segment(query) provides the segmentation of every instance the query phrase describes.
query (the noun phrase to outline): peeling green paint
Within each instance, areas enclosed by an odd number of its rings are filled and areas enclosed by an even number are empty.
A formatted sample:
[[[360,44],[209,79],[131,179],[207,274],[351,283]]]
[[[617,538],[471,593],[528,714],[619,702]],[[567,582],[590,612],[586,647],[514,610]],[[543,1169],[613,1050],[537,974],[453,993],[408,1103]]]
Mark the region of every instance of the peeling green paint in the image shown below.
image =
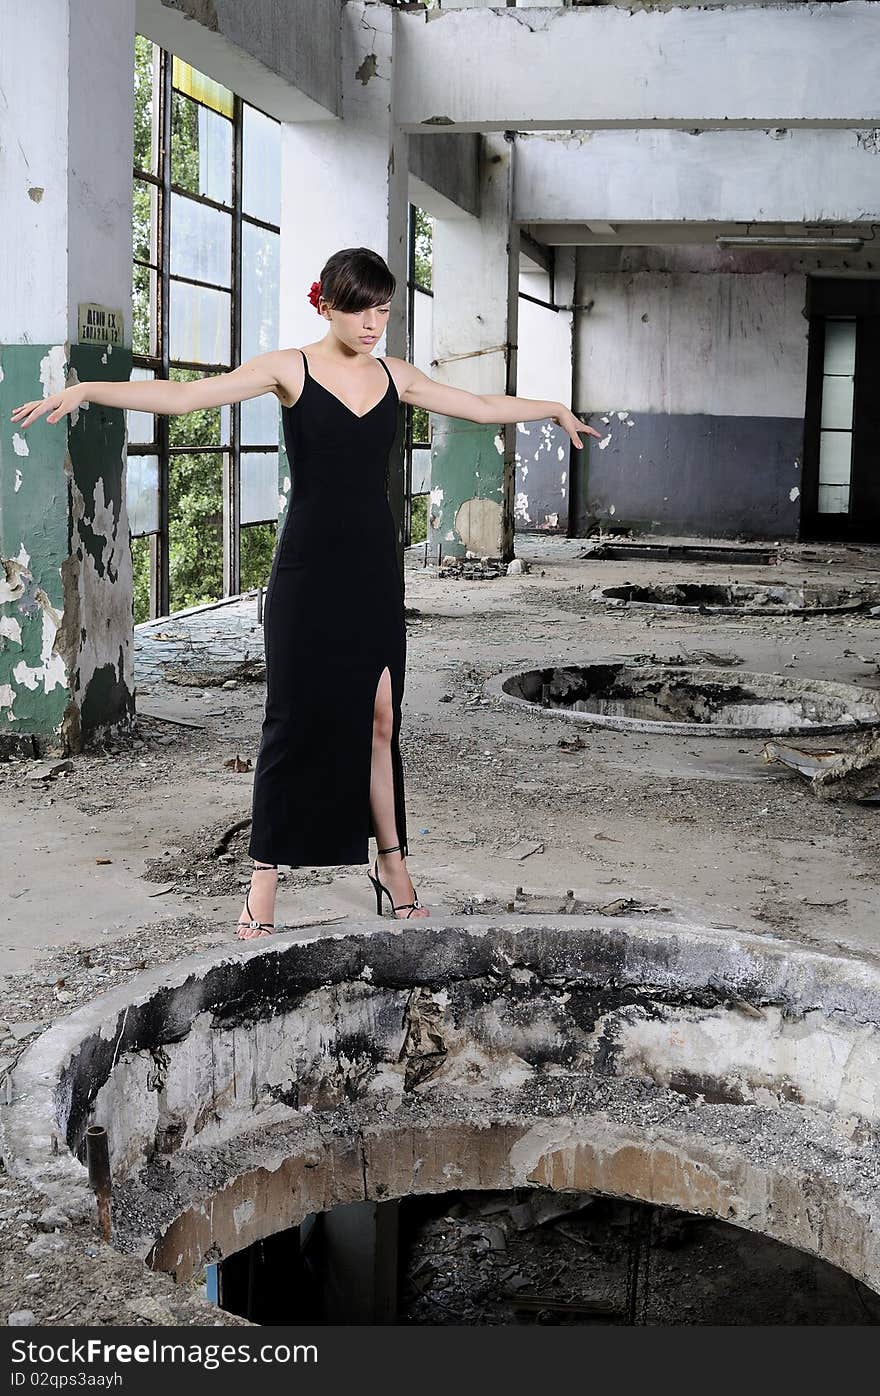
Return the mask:
[[[503,427],[432,414],[431,500],[428,523],[429,547],[436,552],[438,545],[444,555],[464,556],[469,545],[456,522],[461,506],[472,500],[487,500],[502,506],[504,499],[505,475]],[[501,553],[501,534],[493,551]]]
[[[93,404],[51,426],[41,417],[23,432],[9,419],[15,405],[39,398],[71,381],[129,379],[132,352],[117,345],[30,345],[0,346],[0,557],[0,747],[75,750],[90,733],[129,722],[133,714],[131,558],[124,498],[124,412]]]
[[[11,411],[22,402],[42,397],[41,365],[53,346],[31,344],[0,347],[0,552],[4,570],[0,575],[0,616],[20,625],[20,644],[5,634],[0,639],[0,692],[8,701],[0,700],[0,739],[58,731],[71,696],[67,680],[48,689],[37,682],[33,687],[21,681],[22,665],[28,670],[39,670],[44,643],[44,610],[38,592],[57,613],[64,609],[60,565],[68,550],[68,483],[64,467],[67,434],[61,424],[49,425],[42,419],[23,432],[10,419]]]

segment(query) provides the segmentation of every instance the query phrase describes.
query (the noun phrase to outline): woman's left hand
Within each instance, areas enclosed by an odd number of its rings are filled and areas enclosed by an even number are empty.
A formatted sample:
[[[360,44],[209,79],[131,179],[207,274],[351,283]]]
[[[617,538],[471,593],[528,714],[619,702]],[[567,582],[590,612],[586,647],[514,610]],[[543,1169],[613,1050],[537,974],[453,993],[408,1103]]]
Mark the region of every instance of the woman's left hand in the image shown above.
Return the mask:
[[[584,433],[601,439],[601,432],[583,422],[568,409],[564,405],[560,405],[560,411],[554,415],[553,420],[557,421],[568,433],[573,443],[580,450],[583,444],[579,438],[578,433]]]

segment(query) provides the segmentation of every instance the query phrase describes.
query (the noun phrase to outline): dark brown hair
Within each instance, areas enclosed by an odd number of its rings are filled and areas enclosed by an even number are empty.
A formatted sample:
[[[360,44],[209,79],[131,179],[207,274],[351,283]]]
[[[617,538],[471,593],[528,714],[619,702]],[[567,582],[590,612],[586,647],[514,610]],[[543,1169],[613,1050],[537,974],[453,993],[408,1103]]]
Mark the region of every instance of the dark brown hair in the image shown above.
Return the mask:
[[[383,258],[369,248],[357,247],[339,250],[328,259],[320,274],[320,292],[334,309],[344,313],[351,313],[382,304],[390,299],[396,287],[396,280]]]

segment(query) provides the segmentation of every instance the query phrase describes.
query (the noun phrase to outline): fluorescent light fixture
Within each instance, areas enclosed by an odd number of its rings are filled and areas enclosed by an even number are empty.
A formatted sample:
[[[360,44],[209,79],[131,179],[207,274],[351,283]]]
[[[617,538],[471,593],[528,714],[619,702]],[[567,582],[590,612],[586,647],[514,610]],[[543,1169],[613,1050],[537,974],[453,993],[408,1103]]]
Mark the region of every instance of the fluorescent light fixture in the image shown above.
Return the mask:
[[[863,239],[856,237],[789,236],[751,235],[735,236],[719,235],[714,239],[720,248],[747,248],[795,250],[859,251],[863,245]]]

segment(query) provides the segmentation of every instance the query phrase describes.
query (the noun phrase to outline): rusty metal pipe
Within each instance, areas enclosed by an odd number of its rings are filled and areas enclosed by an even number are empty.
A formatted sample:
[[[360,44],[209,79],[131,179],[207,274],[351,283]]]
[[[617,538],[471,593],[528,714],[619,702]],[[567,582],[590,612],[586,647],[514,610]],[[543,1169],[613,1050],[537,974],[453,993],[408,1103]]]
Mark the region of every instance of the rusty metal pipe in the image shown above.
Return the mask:
[[[96,1195],[99,1226],[103,1239],[109,1241],[112,1233],[111,1216],[111,1199],[112,1183],[110,1170],[108,1141],[105,1127],[97,1125],[89,1125],[86,1131],[86,1155],[89,1183]]]

